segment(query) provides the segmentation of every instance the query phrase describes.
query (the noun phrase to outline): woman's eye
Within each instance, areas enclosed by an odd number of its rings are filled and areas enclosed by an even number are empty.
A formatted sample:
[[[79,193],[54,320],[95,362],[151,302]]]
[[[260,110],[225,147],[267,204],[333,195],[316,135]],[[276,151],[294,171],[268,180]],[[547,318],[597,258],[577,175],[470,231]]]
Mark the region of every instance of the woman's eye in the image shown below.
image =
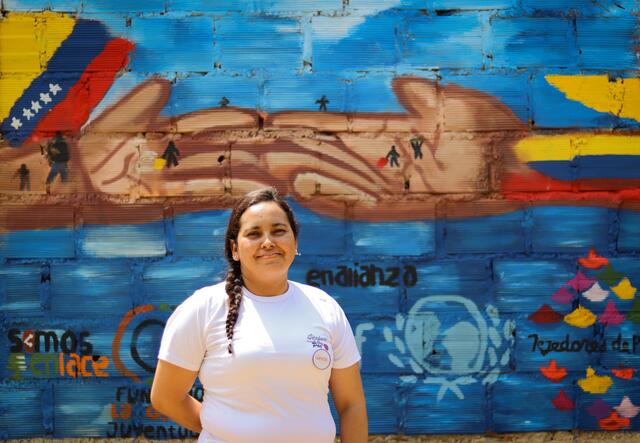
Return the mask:
[[[249,237],[255,237],[259,236],[259,233],[257,232],[251,232],[246,235]]]

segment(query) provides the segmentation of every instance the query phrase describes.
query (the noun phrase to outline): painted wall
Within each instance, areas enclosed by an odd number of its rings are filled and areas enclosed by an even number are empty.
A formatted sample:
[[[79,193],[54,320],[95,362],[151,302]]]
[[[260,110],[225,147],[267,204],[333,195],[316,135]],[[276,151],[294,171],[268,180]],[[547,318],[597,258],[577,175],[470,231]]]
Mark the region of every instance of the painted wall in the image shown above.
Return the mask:
[[[632,0],[494,0],[154,1],[4,0],[0,29],[0,201],[0,438],[63,437],[184,437],[193,436],[149,407],[149,392],[162,326],[174,308],[194,290],[224,277],[223,236],[232,199],[259,186],[272,185],[288,196],[302,223],[300,250],[290,277],[328,290],[346,310],[363,356],[362,367],[372,433],[476,433],[571,429],[621,431],[640,430],[638,369],[640,365],[640,131],[638,3]]]

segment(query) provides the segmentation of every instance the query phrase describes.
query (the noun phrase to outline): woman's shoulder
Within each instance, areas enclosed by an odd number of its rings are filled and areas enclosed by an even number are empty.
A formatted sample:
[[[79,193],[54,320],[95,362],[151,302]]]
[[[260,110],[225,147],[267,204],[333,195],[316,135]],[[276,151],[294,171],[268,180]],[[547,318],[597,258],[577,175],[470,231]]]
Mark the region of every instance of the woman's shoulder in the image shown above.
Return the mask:
[[[195,292],[182,302],[180,306],[184,309],[214,309],[217,307],[224,305],[226,296],[225,287],[225,282],[222,282],[197,289]]]
[[[333,297],[323,290],[317,287],[293,281],[289,281],[299,290],[300,293],[312,302],[317,303],[321,305],[325,305],[333,309],[334,308],[339,306],[337,301]]]

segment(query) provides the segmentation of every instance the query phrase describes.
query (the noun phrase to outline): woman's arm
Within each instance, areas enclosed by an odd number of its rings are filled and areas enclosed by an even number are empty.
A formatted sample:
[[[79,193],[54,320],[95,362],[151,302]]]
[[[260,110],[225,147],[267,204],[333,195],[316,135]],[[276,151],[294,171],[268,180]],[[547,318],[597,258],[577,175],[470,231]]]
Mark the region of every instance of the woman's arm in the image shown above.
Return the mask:
[[[359,369],[359,364],[357,363],[349,367],[341,369],[332,368],[329,384],[334,403],[338,412],[340,421],[341,443],[362,443],[367,442],[368,436],[368,425],[365,399]]]
[[[177,423],[195,432],[200,433],[202,429],[200,418],[201,403],[188,394],[192,387],[198,373],[183,368],[162,360],[158,360],[158,364],[155,373],[153,383],[151,390],[151,402],[153,407],[158,411]]]

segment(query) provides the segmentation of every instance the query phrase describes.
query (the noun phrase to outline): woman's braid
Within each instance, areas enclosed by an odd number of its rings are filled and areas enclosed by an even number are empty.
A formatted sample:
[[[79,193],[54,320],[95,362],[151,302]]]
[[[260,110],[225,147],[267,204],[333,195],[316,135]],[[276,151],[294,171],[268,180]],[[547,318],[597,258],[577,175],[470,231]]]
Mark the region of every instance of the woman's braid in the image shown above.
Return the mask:
[[[233,261],[227,273],[225,289],[228,296],[228,310],[226,320],[226,334],[228,341],[228,352],[233,355],[233,348],[232,343],[235,325],[237,321],[240,306],[242,298],[242,293],[243,281],[239,262]]]

